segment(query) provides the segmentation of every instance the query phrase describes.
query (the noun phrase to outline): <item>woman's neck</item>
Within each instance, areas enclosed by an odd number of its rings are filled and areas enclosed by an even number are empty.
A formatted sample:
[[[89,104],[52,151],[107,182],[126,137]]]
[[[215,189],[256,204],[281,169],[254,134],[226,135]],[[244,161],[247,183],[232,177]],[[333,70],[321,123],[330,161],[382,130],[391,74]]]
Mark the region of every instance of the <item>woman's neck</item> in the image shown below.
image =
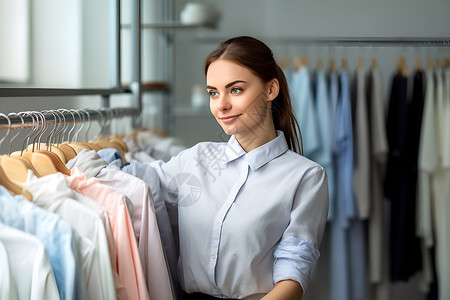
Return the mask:
[[[251,132],[247,132],[240,134],[235,134],[236,139],[244,150],[247,153],[267,143],[277,137],[276,131],[273,124],[268,128],[261,127],[256,130],[252,130]]]

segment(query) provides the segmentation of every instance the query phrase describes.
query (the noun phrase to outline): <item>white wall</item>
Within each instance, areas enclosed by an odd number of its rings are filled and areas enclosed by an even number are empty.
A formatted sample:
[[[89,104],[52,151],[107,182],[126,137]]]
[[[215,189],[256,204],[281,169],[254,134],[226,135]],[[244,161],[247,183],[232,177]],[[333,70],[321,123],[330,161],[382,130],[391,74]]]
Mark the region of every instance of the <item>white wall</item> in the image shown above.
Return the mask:
[[[219,41],[236,35],[251,35],[266,41],[273,51],[277,58],[301,56],[308,56],[313,67],[317,57],[323,58],[325,63],[331,56],[339,63],[342,57],[348,58],[350,70],[355,69],[358,57],[364,57],[365,65],[369,66],[371,57],[376,57],[383,75],[385,90],[388,94],[390,76],[394,70],[399,56],[404,55],[411,71],[416,57],[421,57],[424,63],[427,57],[450,57],[449,48],[397,47],[330,47],[273,42],[276,38],[315,37],[450,37],[450,19],[448,15],[450,8],[450,1],[440,0],[424,1],[390,0],[370,1],[342,0],[338,1],[322,0],[285,0],[281,1],[267,0],[229,0],[225,1],[213,1],[222,14],[218,30],[180,30],[176,32],[175,79],[175,102],[180,106],[189,106],[191,89],[194,84],[204,84],[202,69],[203,61],[207,54],[216,47]],[[212,118],[205,124],[205,117],[197,120],[191,117],[176,118],[174,134],[182,139],[186,144],[191,145],[201,140],[220,140],[220,129]],[[177,12],[181,10],[187,1],[178,1]],[[204,38],[213,41],[209,43],[198,41]]]

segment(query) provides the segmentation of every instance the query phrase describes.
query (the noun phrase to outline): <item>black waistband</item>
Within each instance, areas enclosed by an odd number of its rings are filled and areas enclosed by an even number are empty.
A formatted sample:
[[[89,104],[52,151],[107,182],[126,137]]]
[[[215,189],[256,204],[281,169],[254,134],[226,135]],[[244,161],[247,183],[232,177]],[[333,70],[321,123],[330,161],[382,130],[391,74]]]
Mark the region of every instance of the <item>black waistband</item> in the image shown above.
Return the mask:
[[[211,296],[206,294],[200,293],[196,292],[198,293],[187,294],[189,293],[184,293],[183,300],[212,300],[223,299]],[[227,299],[230,300],[238,300],[236,299]]]

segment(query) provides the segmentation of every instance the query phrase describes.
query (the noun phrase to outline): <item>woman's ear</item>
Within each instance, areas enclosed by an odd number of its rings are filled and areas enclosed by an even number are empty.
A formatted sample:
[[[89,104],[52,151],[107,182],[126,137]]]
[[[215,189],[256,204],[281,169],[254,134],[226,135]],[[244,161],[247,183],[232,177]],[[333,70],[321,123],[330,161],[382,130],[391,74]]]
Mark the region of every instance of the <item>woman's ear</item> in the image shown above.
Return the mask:
[[[274,78],[268,82],[267,85],[267,89],[268,101],[272,101],[278,96],[279,92],[279,88],[280,88],[278,79]]]

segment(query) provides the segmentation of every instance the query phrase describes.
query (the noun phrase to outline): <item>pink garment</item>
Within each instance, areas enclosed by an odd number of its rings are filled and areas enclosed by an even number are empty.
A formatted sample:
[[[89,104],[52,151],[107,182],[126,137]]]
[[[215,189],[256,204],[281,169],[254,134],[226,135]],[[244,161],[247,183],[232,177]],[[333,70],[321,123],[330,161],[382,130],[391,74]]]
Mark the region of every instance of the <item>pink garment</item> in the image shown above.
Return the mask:
[[[132,201],[134,208],[134,216],[132,221],[138,242],[139,252],[142,265],[150,295],[152,299],[174,300],[171,287],[169,274],[159,233],[151,191],[146,183],[140,179],[124,172],[114,166],[107,166],[98,173],[96,177],[103,184],[125,195]]]
[[[76,200],[90,208],[101,216],[105,227],[106,236],[107,240],[109,253],[113,275],[116,293],[117,300],[127,300],[127,293],[125,288],[120,281],[118,274],[116,248],[114,239],[114,235],[112,229],[109,218],[108,213],[104,207],[90,198],[75,191],[74,192],[75,198]]]
[[[121,283],[123,283],[127,292],[128,299],[150,299],[147,288],[139,255],[139,252],[133,228],[127,208],[124,197],[113,189],[101,184],[99,180],[95,178],[86,179],[85,175],[76,168],[71,169],[71,175],[66,178],[71,188],[76,191],[94,200],[101,205],[107,210],[112,228],[116,247],[118,273]]]

